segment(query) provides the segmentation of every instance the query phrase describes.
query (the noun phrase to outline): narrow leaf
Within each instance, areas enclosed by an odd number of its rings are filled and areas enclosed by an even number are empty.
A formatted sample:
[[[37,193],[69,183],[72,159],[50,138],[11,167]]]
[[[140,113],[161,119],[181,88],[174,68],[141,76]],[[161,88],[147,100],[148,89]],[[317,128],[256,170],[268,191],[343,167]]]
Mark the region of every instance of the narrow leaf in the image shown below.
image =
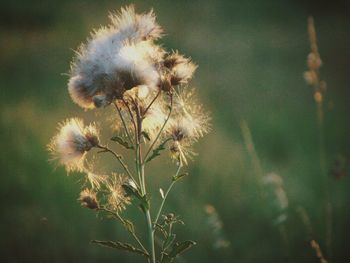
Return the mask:
[[[149,257],[149,254],[140,249],[133,247],[131,244],[119,242],[118,241],[114,242],[112,241],[108,241],[92,240],[91,242],[95,244],[97,244],[101,246],[122,250],[138,254],[148,257]]]
[[[149,141],[151,140],[149,135],[146,131],[142,131],[142,133],[140,133],[144,136],[142,137],[146,137],[144,138]]]
[[[168,263],[173,262],[174,258],[172,258],[166,253],[162,253],[162,256],[161,263]]]
[[[175,243],[172,247],[172,249],[169,253],[169,257],[174,258],[178,255],[184,252],[189,249],[193,246],[196,245],[196,242],[188,240],[187,241],[179,242]]]
[[[123,224],[124,226],[129,232],[134,234],[135,232],[135,228],[132,222],[126,219],[124,221],[123,219]]]
[[[157,148],[153,150],[152,154],[147,158],[145,162],[149,162],[150,161],[158,156],[160,156],[160,152],[165,149],[165,144],[170,140],[168,139],[166,140],[160,144]]]
[[[159,191],[162,198],[163,200],[165,198],[163,189],[161,188],[160,187]]]
[[[136,198],[140,203],[140,207],[141,205],[142,210],[147,210],[149,207],[149,201],[147,197],[148,196],[142,196],[137,189],[136,189],[128,184],[123,184],[122,186],[127,195],[131,197]]]
[[[162,233],[165,238],[169,237],[168,236],[168,233],[167,232],[162,225],[161,225],[157,223],[155,226],[156,228],[157,229]]]
[[[181,173],[183,174],[178,174],[176,177],[175,174],[172,178],[172,182],[173,180],[174,182],[179,180],[188,175],[188,173]]]
[[[172,245],[175,240],[176,236],[176,234],[172,234],[168,236],[168,237],[164,242],[163,246],[164,250],[165,250]]]
[[[128,142],[124,140],[121,136],[116,135],[112,137],[111,140],[116,142],[118,143],[127,149],[134,149],[134,146],[129,144]]]

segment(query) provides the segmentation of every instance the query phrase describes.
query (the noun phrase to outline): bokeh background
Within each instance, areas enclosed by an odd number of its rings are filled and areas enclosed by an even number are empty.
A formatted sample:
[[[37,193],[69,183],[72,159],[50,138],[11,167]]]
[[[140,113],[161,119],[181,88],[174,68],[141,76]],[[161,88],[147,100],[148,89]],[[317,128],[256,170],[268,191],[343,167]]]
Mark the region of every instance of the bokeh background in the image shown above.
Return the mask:
[[[192,84],[213,117],[212,132],[197,145],[196,150],[200,153],[188,168],[191,175],[174,188],[166,211],[179,213],[186,224],[177,228],[179,239],[195,239],[199,244],[177,261],[184,262],[320,262],[309,242],[312,237],[318,242],[326,258],[332,258],[326,251],[324,223],[323,184],[319,163],[318,130],[312,92],[303,79],[309,47],[306,25],[308,16],[312,14],[315,19],[321,57],[324,63],[320,73],[328,85],[325,101],[325,129],[328,182],[333,208],[332,262],[350,262],[350,182],[348,167],[350,152],[350,97],[349,80],[350,58],[350,4],[347,0],[329,1],[196,1],[134,1],[138,12],[154,9],[167,34],[162,41],[168,50],[177,49],[190,56],[200,65]],[[88,35],[91,29],[108,23],[107,14],[131,2],[122,1],[15,0],[0,2],[0,139],[1,147],[0,208],[0,262],[144,262],[142,258],[90,244],[91,239],[129,240],[121,226],[110,220],[103,220],[88,209],[82,209],[76,200],[80,190],[79,177],[76,173],[68,177],[62,167],[56,169],[48,161],[47,144],[56,131],[57,122],[72,115],[99,119],[101,115],[83,111],[70,100],[66,87],[68,70],[73,51]],[[247,122],[264,175],[273,172],[281,176],[289,202],[288,208],[281,211],[276,204],[271,188],[259,185],[254,162],[246,149],[240,124],[243,119]],[[158,186],[165,187],[169,179],[162,166],[154,166],[151,176],[155,184],[152,198],[159,203]],[[216,213],[208,215],[205,208],[209,204],[216,208]],[[264,199],[258,194],[261,189],[269,197]]]

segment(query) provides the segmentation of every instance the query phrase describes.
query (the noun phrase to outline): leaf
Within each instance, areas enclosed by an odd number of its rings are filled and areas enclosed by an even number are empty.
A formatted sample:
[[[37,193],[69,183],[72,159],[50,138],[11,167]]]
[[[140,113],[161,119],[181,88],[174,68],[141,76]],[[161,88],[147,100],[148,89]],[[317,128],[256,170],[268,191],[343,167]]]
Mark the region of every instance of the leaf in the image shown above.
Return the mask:
[[[142,131],[141,134],[144,136],[146,140],[150,141],[151,140],[148,133],[146,131]]]
[[[132,222],[126,219],[124,219],[123,222],[124,227],[129,231],[129,232],[134,234],[135,232],[135,228]]]
[[[196,242],[188,240],[187,241],[179,242],[175,243],[172,247],[171,251],[168,253],[164,252],[163,250],[162,255],[161,263],[168,263],[173,262],[174,259],[180,254],[191,248],[194,245],[196,245]]]
[[[111,140],[116,142],[118,143],[127,149],[134,149],[134,146],[129,144],[128,142],[124,140],[121,136],[116,135],[112,137]]]
[[[164,227],[161,225],[157,223],[155,226],[157,230],[158,229],[163,235],[163,236],[167,238],[168,234]]]
[[[160,187],[159,191],[162,198],[163,200],[165,198],[163,189],[161,188]]]
[[[175,240],[176,236],[176,234],[172,234],[168,236],[168,237],[164,242],[163,247],[165,251],[169,246],[171,246]]]
[[[169,256],[169,255],[165,253],[162,253],[162,256],[161,263],[169,263],[173,261],[175,259],[170,257]]]
[[[171,139],[168,139],[166,140],[159,145],[156,149],[154,149],[151,155],[151,156],[148,157],[145,161],[145,162],[149,162],[150,161],[158,156],[160,156],[160,152],[165,149],[166,149],[165,146],[165,144]]]
[[[172,250],[168,253],[169,257],[174,258],[178,255],[184,252],[189,249],[193,246],[196,245],[196,242],[189,240],[181,242],[177,242],[172,246]]]
[[[137,189],[136,189],[128,184],[123,184],[122,186],[127,195],[136,198],[140,203],[140,205],[143,211],[147,210],[149,207],[149,201],[146,195],[142,196]]]
[[[122,186],[128,197],[129,196],[130,196],[138,198],[138,199],[142,197],[138,190],[129,184],[123,184]]]
[[[91,243],[97,244],[101,246],[122,250],[138,254],[148,257],[149,257],[149,254],[140,249],[133,247],[131,244],[119,242],[118,241],[114,242],[112,241],[108,241],[92,240]]]
[[[172,181],[176,182],[177,181],[190,174],[186,173],[183,173],[181,174],[175,175],[172,177]]]

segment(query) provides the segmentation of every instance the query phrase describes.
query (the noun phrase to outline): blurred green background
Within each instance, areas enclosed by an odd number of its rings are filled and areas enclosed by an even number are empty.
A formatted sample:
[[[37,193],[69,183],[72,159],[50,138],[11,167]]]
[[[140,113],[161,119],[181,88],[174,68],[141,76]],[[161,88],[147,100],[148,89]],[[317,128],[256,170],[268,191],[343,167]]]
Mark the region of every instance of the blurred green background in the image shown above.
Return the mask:
[[[350,97],[349,80],[350,58],[350,4],[347,0],[335,1],[196,1],[134,1],[138,11],[147,11],[152,7],[167,34],[162,41],[168,50],[175,49],[192,57],[199,67],[192,85],[196,87],[201,99],[213,116],[213,131],[197,145],[196,151],[200,153],[188,168],[191,176],[175,187],[166,210],[180,214],[186,225],[177,228],[180,240],[195,239],[198,245],[177,262],[320,262],[311,246],[307,227],[300,217],[300,208],[309,216],[313,236],[320,244],[322,251],[326,254],[323,201],[323,183],[319,165],[318,131],[312,91],[303,80],[309,46],[306,26],[308,14],[314,15],[323,65],[320,73],[328,85],[325,101],[326,114],[325,124],[327,171],[336,170],[345,177],[336,179],[335,173],[328,172],[333,212],[332,262],[350,262],[350,186],[348,164],[350,153]],[[56,123],[70,116],[101,117],[91,112],[85,112],[70,101],[66,87],[67,77],[60,73],[68,72],[73,51],[88,35],[91,29],[108,23],[107,14],[131,2],[119,1],[14,0],[2,1],[0,11],[0,109],[1,177],[0,256],[1,262],[144,262],[143,258],[89,244],[90,239],[129,240],[121,226],[109,220],[102,220],[89,210],[81,208],[77,201],[80,188],[78,175],[67,176],[62,167],[56,169],[48,161],[47,144],[56,131]],[[248,123],[264,174],[275,172],[282,177],[290,205],[286,211],[276,210],[274,197],[262,200],[258,194],[259,186],[252,161],[245,147],[240,125],[242,118]],[[159,203],[158,186],[165,188],[169,179],[162,168],[155,165],[153,174],[149,175],[155,183],[152,199]],[[206,204],[214,205],[220,218],[214,222],[205,211]],[[288,218],[277,224],[276,219],[281,213]],[[218,240],[224,240],[226,245],[217,247]],[[263,191],[269,193],[270,189],[264,186]],[[140,215],[137,211],[132,216]]]

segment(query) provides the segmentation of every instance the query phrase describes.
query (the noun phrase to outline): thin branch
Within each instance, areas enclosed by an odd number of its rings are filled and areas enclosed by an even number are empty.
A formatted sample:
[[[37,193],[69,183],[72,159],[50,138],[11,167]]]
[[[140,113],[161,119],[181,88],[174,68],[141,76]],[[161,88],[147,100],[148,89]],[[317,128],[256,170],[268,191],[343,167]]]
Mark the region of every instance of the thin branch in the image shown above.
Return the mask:
[[[135,144],[134,143],[131,137],[125,121],[121,113],[121,110],[118,106],[116,102],[114,102],[114,104],[118,112],[120,118],[122,122],[128,138],[131,144]]]
[[[160,88],[156,95],[144,111],[143,113],[142,111],[142,116],[145,116],[147,112],[152,105],[159,96],[161,92],[161,90]]]
[[[132,175],[126,164],[124,162],[121,155],[118,154],[112,150],[105,146],[98,145],[97,147],[101,149],[106,152],[108,152],[115,156],[116,158],[120,163],[132,181],[139,187],[138,183],[136,181]]]
[[[173,180],[171,184],[169,186],[165,194],[161,204],[158,211],[157,215],[153,224],[155,226],[157,223],[161,214],[162,210],[168,195],[172,188],[176,182],[176,180]],[[181,161],[180,163],[179,161],[178,167],[176,172],[175,177],[177,177],[182,167]],[[155,231],[155,227],[153,227],[153,231]]]
[[[107,212],[111,214],[117,219],[124,225],[125,225],[125,221],[118,213],[104,207],[101,207],[97,209],[103,211]],[[147,250],[144,246],[140,240],[134,232],[130,231],[127,229],[129,233],[133,236],[135,240],[139,245],[145,253],[149,255],[148,251]]]
[[[155,139],[149,148],[145,155],[144,160],[148,159],[147,158],[147,157],[153,148],[155,144],[159,138],[165,127],[167,123],[170,118],[172,112],[173,104],[173,96],[174,95],[170,94],[170,106],[168,115],[163,125],[160,130]]]
[[[137,130],[136,124],[134,118],[134,117],[130,108],[128,102],[127,103],[123,97],[122,100],[124,104],[127,108],[130,116],[131,118],[131,120],[133,124],[135,132],[135,136],[136,138]]]

